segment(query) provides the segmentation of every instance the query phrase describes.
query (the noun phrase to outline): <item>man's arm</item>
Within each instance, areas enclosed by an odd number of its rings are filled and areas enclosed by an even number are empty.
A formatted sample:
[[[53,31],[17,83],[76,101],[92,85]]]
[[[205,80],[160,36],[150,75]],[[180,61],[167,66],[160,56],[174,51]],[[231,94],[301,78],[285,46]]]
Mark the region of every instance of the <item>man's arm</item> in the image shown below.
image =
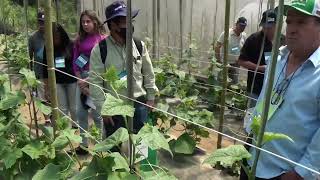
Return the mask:
[[[158,88],[156,87],[155,80],[155,75],[153,69],[152,63],[147,49],[144,43],[142,42],[143,47],[142,58],[142,71],[143,79],[144,83],[143,84],[145,89],[147,93],[147,99],[149,103],[148,104],[153,106],[153,102],[155,98],[156,93],[158,92]]]
[[[258,66],[258,71],[261,72],[265,72],[266,66],[267,65],[259,65],[252,62],[252,60],[254,56],[254,52],[252,52],[252,49],[255,45],[254,41],[256,40],[251,38],[253,37],[251,36],[248,38],[247,38],[242,48],[241,47],[241,52],[238,60],[237,63],[238,64],[241,66],[250,70],[255,70]]]
[[[308,146],[303,156],[298,163],[308,167],[319,172],[320,170],[320,143],[319,145],[320,139],[320,127],[314,135],[311,142]],[[299,166],[296,166],[294,169],[296,173],[297,173],[302,177],[307,180],[310,179],[315,179],[315,177],[312,172],[306,169]]]
[[[96,107],[97,112],[100,113],[101,111],[102,106],[105,100],[104,91],[100,88],[98,87],[103,87],[104,89],[104,83],[103,79],[101,79],[100,75],[105,72],[105,67],[101,60],[100,53],[99,44],[97,44],[93,49],[91,53],[90,60],[90,61],[89,82],[93,84],[89,84],[89,91],[93,101]],[[96,85],[91,85],[94,84]]]
[[[250,70],[254,70],[258,67],[258,71],[261,72],[265,72],[266,66],[267,65],[260,65],[259,67],[257,64],[253,63],[249,60],[245,59],[241,59],[239,58],[237,63],[241,66],[246,68]]]
[[[215,56],[217,60],[217,62],[221,62],[221,55],[220,50],[223,45],[222,43],[218,42],[217,41],[214,48],[215,54]]]
[[[222,32],[217,40],[217,41],[214,46],[215,56],[217,60],[217,62],[220,62],[221,64],[221,51],[220,51],[224,43],[224,32]]]

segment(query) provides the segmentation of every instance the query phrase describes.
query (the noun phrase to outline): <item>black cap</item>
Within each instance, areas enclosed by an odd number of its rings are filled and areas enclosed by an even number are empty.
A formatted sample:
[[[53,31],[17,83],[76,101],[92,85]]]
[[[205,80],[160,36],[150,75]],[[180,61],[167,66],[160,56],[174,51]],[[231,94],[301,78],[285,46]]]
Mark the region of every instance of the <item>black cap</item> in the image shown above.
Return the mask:
[[[272,10],[268,10],[263,13],[261,21],[259,25],[262,26],[267,26],[271,25],[276,24],[277,18],[277,17],[276,13]]]
[[[239,17],[236,23],[237,24],[241,24],[239,25],[246,26],[247,24],[247,19],[244,17],[240,17],[240,19]]]
[[[44,21],[45,20],[45,16],[43,11],[39,11],[37,15],[38,22],[39,21]]]
[[[127,7],[124,1],[119,0],[112,3],[112,4],[106,7],[105,12],[106,19],[105,23],[112,19],[116,17],[126,17],[127,15]],[[138,14],[139,10],[136,10],[132,11],[132,18],[135,18]]]

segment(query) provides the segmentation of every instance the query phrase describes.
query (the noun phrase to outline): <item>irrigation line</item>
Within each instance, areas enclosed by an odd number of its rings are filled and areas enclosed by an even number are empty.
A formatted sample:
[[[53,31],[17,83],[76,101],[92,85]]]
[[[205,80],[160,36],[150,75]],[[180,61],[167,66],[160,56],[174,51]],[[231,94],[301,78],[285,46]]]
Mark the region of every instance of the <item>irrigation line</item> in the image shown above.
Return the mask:
[[[207,130],[221,135],[226,137],[227,138],[237,141],[241,143],[269,154],[292,164],[303,168],[320,176],[320,172],[301,164],[282,156],[265,149],[261,148],[258,147],[245,141],[232,136],[205,126],[194,122],[185,118],[180,117],[174,114],[160,109],[141,102],[135,99],[127,97],[127,96],[120,94],[118,95],[123,98],[139,104],[143,105],[156,111],[161,112],[165,114],[181,120],[200,127]],[[66,75],[76,79],[81,80],[91,85],[107,91],[110,92],[112,91],[98,85],[85,80],[79,78],[70,74],[64,72],[58,69],[54,68],[53,69],[55,70]],[[47,66],[43,63],[35,62],[41,64]],[[29,60],[32,61],[34,60]]]

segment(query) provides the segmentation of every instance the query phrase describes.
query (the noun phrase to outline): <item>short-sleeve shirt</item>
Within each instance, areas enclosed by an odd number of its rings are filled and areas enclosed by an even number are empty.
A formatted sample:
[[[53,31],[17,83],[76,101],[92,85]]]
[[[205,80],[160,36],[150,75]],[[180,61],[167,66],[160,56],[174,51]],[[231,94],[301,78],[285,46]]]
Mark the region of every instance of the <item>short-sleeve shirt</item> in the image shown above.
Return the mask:
[[[241,50],[241,52],[239,58],[240,59],[244,61],[249,61],[255,64],[257,64],[259,59],[261,49],[264,36],[264,35],[263,31],[259,31],[249,36],[245,42]],[[247,92],[250,92],[251,90],[252,83],[254,82],[253,90],[253,94],[260,95],[261,90],[263,85],[264,77],[264,73],[260,72],[257,73],[255,79],[254,78],[254,72],[251,72],[255,70],[256,69],[249,69],[252,71],[248,71],[247,84]],[[266,61],[268,61],[271,56],[272,48],[272,42],[267,39],[266,38],[264,46],[263,53],[263,54],[261,58],[261,61],[259,65],[266,65]],[[282,34],[281,39],[281,44],[284,45],[284,37]]]
[[[229,64],[233,64],[237,61],[240,54],[240,51],[244,44],[246,40],[246,36],[247,37],[245,32],[240,33],[240,35],[235,34],[234,29],[231,28],[229,31],[229,37],[228,56],[228,62]],[[224,44],[224,32],[222,32],[217,41],[218,42],[222,44]],[[224,48],[221,48],[220,51],[221,56],[223,59],[224,55]]]

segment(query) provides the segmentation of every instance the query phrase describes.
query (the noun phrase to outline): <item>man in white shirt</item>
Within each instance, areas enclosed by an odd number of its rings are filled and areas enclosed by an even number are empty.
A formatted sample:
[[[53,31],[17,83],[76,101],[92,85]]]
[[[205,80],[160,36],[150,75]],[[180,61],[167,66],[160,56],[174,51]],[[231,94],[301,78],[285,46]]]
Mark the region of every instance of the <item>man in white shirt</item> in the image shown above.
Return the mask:
[[[228,64],[232,67],[229,67],[228,74],[229,74],[229,78],[232,79],[232,84],[237,84],[239,80],[239,70],[238,72],[239,65],[237,64],[237,60],[240,54],[240,51],[246,39],[246,34],[244,31],[247,25],[247,21],[245,17],[240,17],[235,24],[235,26],[229,30],[229,39],[228,54],[227,58]],[[224,54],[223,56],[224,48],[223,50],[224,42],[224,32],[222,32],[217,41],[214,48],[215,52],[215,56],[218,62],[222,62],[223,60]]]

